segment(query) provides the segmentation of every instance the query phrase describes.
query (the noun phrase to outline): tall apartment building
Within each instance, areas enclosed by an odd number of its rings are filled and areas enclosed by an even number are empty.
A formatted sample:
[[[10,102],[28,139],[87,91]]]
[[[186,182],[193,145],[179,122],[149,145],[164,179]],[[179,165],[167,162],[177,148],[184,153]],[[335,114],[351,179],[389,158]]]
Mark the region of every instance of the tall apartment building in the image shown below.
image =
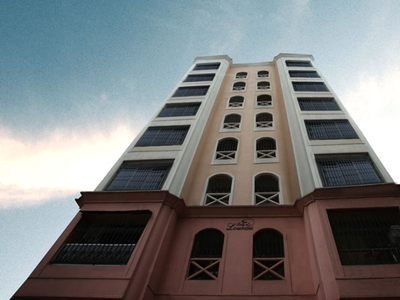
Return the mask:
[[[394,183],[363,135],[327,82],[315,66],[312,55],[280,54],[272,62],[236,64],[227,56],[197,57],[192,66],[152,118],[93,192],[83,192],[77,202],[81,210],[12,299],[144,299],[148,300],[249,299],[400,299],[400,187]]]

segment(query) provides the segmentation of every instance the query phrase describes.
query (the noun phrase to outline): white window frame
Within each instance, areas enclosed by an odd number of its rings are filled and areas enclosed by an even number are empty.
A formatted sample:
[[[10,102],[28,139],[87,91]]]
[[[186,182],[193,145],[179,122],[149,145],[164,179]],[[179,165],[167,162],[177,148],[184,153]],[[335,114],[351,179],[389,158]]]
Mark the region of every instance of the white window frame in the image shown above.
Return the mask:
[[[256,91],[271,91],[272,89],[271,82],[269,81],[263,81],[265,80],[257,82]],[[269,83],[269,87],[267,88],[261,88],[260,89],[259,84],[262,83],[265,82]]]
[[[254,140],[254,163],[275,163],[279,162],[278,149],[278,144],[275,138],[270,136],[262,136]],[[275,157],[258,158],[257,151],[257,141],[266,138],[273,139],[275,142],[276,149],[274,150],[267,150],[270,151],[275,151]],[[266,156],[268,156],[268,153],[266,153]]]
[[[267,70],[260,70],[258,71],[257,72],[257,79],[266,78],[270,78],[270,72]],[[261,72],[264,71],[268,72],[268,75],[266,76],[259,76],[259,72]]]
[[[275,130],[275,117],[273,113],[269,112],[259,112],[254,115],[254,131],[268,131]],[[257,115],[261,114],[265,114],[266,113],[272,115],[272,126],[270,127],[257,127],[257,123],[256,121]]]
[[[245,105],[245,97],[242,95],[237,95],[233,96],[230,96],[228,99],[226,109],[243,109]],[[242,97],[243,99],[242,105],[241,106],[233,107],[230,106],[230,100],[235,97]]]
[[[282,184],[281,177],[277,174],[273,172],[263,172],[263,171],[253,175],[252,182],[252,205],[257,206],[259,206],[259,205],[255,203],[256,198],[255,195],[255,181],[256,177],[263,174],[275,176],[278,180],[279,192],[277,193],[279,198],[279,202],[278,204],[272,201],[268,201],[267,199],[267,202],[271,202],[275,204],[276,205],[280,205],[284,204],[283,199]],[[263,206],[264,205],[260,205],[261,206]]]
[[[231,190],[229,194],[229,204],[227,205],[224,202],[222,206],[220,207],[226,206],[231,206],[232,204],[233,194],[235,182],[235,177],[229,173],[225,172],[221,172],[210,175],[209,177],[207,177],[203,193],[201,203],[202,206],[209,206],[204,203],[206,203],[207,191],[210,178],[211,178],[218,175],[226,175],[231,177],[232,179],[231,186]]]
[[[231,92],[245,92],[247,87],[246,82],[242,81],[237,81],[232,84]],[[244,87],[234,87],[235,83],[236,84],[239,83],[243,83],[245,84]]]
[[[264,94],[260,94],[256,95],[255,100],[255,108],[264,108],[262,109],[274,108],[274,104],[273,97],[271,94],[262,93]],[[265,95],[270,96],[271,98],[271,105],[269,106],[260,106],[258,103],[258,98],[259,96],[263,96]]]
[[[235,76],[235,80],[243,80],[248,78],[248,72],[242,71],[240,71],[236,73]],[[239,73],[246,73],[246,76],[244,77],[237,77]]]
[[[224,115],[223,118],[220,130],[220,132],[240,132],[241,130],[242,122],[243,118],[242,114],[236,113],[228,113]],[[224,128],[225,122],[225,118],[229,115],[239,115],[241,119],[240,120],[239,126],[236,128]]]
[[[239,155],[240,139],[236,137],[232,136],[225,136],[227,137],[222,137],[217,140],[213,154],[212,163],[210,164],[215,165],[222,165],[233,164],[237,164],[238,156]],[[238,143],[237,145],[237,149],[235,152],[235,157],[232,159],[218,159],[216,158],[217,154],[217,150],[219,142],[224,139],[236,139]],[[228,156],[232,154],[226,153],[228,154],[224,154],[222,155]]]

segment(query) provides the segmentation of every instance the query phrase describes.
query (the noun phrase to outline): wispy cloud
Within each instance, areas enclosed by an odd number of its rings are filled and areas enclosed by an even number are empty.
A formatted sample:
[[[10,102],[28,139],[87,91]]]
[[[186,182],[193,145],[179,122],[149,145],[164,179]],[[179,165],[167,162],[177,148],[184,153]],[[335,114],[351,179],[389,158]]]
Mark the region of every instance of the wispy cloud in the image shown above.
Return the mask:
[[[0,130],[0,146],[0,207],[5,208],[32,205],[44,202],[56,197],[60,198],[71,196],[82,190],[93,190],[138,132],[141,126],[130,128],[122,125],[113,127],[110,131],[88,131],[70,132],[66,130],[55,130],[46,137],[35,141],[26,141],[25,139],[13,136],[4,129]]]

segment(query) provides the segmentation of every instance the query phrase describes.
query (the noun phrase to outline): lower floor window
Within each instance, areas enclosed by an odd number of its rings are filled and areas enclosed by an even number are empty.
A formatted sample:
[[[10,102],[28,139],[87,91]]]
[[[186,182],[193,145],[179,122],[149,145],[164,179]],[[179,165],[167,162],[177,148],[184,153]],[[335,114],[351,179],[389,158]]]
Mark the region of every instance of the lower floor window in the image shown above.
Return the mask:
[[[53,264],[86,264],[117,265],[126,265],[144,230],[151,215],[151,211],[135,211],[133,212],[84,212],[81,219],[68,237],[61,249],[52,261]]]

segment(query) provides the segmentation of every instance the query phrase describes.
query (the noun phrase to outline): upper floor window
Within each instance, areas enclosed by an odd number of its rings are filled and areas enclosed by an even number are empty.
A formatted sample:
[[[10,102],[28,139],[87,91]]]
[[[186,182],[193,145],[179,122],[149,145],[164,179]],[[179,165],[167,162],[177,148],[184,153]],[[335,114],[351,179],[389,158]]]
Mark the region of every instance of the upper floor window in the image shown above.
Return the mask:
[[[247,79],[248,73],[246,72],[237,72],[235,78],[238,79]]]
[[[259,138],[256,142],[256,162],[260,162],[267,161],[265,162],[272,161],[270,160],[275,161],[277,157],[277,151],[276,142],[273,138],[267,137],[263,138]]]
[[[260,81],[262,82],[258,82],[257,85],[257,90],[270,90],[271,88],[270,82],[266,81]]]
[[[74,264],[97,265],[126,265],[128,262],[151,216],[151,211],[135,211],[133,212],[83,212],[82,217],[52,261],[53,264]]]
[[[280,196],[279,179],[275,175],[264,173],[255,176],[254,189],[254,205],[275,205],[280,204]]]
[[[286,62],[286,66],[291,67],[312,67],[311,62],[309,61],[290,60],[287,60]]]
[[[258,130],[267,130],[272,129],[274,128],[273,115],[270,113],[259,113],[256,115],[255,124],[255,129]]]
[[[327,211],[329,219],[336,245],[342,265],[365,265],[400,264],[400,214],[398,206],[391,208],[374,208],[352,209],[333,209]]]
[[[269,71],[262,70],[264,71],[259,71],[257,74],[257,78],[269,78]]]
[[[296,91],[303,92],[301,91],[320,92],[327,92],[329,91],[324,82],[292,82],[294,90]]]
[[[195,71],[208,70],[214,70],[219,68],[220,64],[221,63],[206,63],[202,64],[196,64],[196,65],[193,70]]]
[[[178,145],[182,145],[184,141],[190,126],[186,125],[184,126],[164,126],[148,127],[145,132],[135,146],[163,146]]]
[[[157,117],[169,117],[188,116],[195,116],[200,106],[200,103],[177,103],[175,104],[166,104],[162,110]]]
[[[306,120],[305,123],[308,135],[310,140],[315,140],[338,139],[354,139],[359,138],[351,125],[348,120]]]
[[[219,272],[219,264],[220,266],[223,251],[224,241],[224,234],[218,230],[214,229],[205,229],[196,234],[193,245],[190,260],[190,265],[187,280],[217,280]]]
[[[298,102],[301,110],[304,111],[336,111],[340,110],[340,109],[334,98],[326,98],[318,97],[320,98],[315,97],[317,98],[298,98]]]
[[[191,82],[208,81],[212,81],[214,79],[215,75],[216,74],[196,74],[194,75],[188,75],[184,82]]]
[[[272,97],[271,95],[263,94],[264,95],[259,95],[257,96],[256,107],[263,108],[268,107],[272,107]]]
[[[236,82],[233,84],[232,91],[245,91],[246,87],[246,86],[245,82]]]
[[[241,120],[241,115],[237,114],[229,114],[225,116],[223,123],[222,129],[226,131],[236,131],[240,130]]]
[[[173,161],[171,160],[157,160],[153,161],[127,161],[123,163],[113,180],[108,186],[106,190],[109,191],[136,190],[161,190],[171,168]]]
[[[289,73],[290,77],[303,78],[320,78],[319,74],[315,71],[289,71]]]
[[[204,205],[207,206],[225,206],[229,205],[231,201],[232,187],[232,177],[229,175],[223,174],[219,174],[213,176],[209,178],[205,196]]]
[[[285,278],[284,260],[285,260],[284,246],[282,234],[277,231],[270,229],[262,229],[255,234],[253,238],[253,280],[284,280]]]
[[[209,86],[196,86],[192,87],[179,87],[173,95],[172,97],[183,97],[198,96],[202,96],[206,95],[209,88]]]
[[[324,187],[335,186],[340,186],[355,185],[381,183],[383,181],[381,177],[375,168],[371,160],[367,154],[338,154],[336,155],[320,155],[316,156],[316,160],[323,185]]]
[[[223,161],[229,163],[236,162],[237,158],[238,144],[238,140],[235,138],[224,138],[220,140],[219,139],[217,146],[214,162],[219,161],[219,162]]]
[[[235,96],[230,98],[228,104],[228,108],[242,108],[244,105],[244,97],[242,96]]]

